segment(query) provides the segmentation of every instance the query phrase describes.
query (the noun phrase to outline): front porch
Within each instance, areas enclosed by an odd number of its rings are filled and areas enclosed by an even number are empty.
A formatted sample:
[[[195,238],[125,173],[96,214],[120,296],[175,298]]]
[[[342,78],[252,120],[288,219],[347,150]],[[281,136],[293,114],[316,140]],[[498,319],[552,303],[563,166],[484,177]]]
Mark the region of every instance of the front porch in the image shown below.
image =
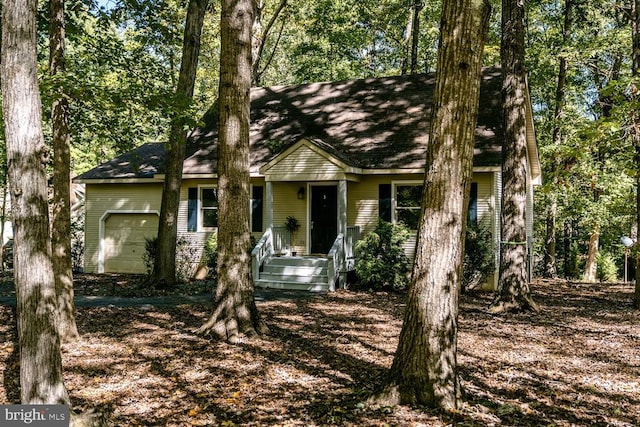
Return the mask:
[[[254,286],[264,288],[294,290],[304,290],[318,292],[332,291],[345,286],[347,272],[353,270],[355,262],[354,247],[360,236],[360,228],[356,226],[346,226],[346,233],[339,233],[327,254],[300,255],[292,256],[291,233],[283,226],[273,226],[268,228],[252,251],[252,269]]]

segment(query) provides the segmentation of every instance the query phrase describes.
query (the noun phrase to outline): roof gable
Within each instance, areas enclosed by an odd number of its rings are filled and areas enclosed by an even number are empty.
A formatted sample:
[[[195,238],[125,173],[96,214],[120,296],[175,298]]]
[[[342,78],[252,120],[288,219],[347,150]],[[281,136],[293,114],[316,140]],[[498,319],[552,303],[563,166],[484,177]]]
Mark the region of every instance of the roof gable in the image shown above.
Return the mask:
[[[319,141],[311,141],[307,139],[301,139],[260,168],[260,174],[264,175],[266,180],[293,181],[346,179],[348,174],[361,173],[360,169],[337,157],[325,150],[326,145]]]

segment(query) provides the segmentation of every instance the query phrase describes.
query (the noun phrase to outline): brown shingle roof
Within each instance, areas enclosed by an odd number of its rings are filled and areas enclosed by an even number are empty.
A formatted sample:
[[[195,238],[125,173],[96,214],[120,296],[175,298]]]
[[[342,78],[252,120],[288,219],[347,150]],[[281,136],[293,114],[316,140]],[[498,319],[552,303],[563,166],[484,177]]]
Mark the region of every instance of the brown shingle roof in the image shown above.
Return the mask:
[[[365,169],[411,169],[424,167],[435,79],[434,74],[426,74],[259,88],[251,89],[251,169],[253,173],[277,154],[303,138],[314,141],[324,149],[347,164]],[[499,68],[486,68],[483,73],[474,158],[474,166],[500,166],[502,131],[501,74]],[[162,163],[159,158],[165,153],[161,144],[147,144],[82,175],[79,179],[131,177],[150,172],[155,166],[158,173],[162,173]],[[217,115],[208,113],[204,118],[205,125],[191,134],[184,166],[184,174],[215,173],[217,158]],[[152,156],[143,169],[138,168],[136,172],[127,167],[131,159],[147,157]]]
[[[102,164],[74,178],[74,181],[101,179],[114,179],[112,178],[125,179],[153,178],[158,171],[163,170],[166,151],[163,143],[147,143],[139,147],[116,158]]]

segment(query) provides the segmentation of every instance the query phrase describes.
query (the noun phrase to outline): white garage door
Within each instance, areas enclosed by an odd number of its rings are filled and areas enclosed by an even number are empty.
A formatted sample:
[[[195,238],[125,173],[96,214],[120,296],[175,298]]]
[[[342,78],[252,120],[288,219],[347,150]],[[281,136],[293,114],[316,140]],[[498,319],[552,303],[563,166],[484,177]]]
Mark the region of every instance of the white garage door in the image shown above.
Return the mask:
[[[157,236],[158,222],[158,215],[143,213],[115,213],[106,218],[104,229],[104,271],[108,273],[145,273],[144,261],[145,247],[145,238],[153,238]]]

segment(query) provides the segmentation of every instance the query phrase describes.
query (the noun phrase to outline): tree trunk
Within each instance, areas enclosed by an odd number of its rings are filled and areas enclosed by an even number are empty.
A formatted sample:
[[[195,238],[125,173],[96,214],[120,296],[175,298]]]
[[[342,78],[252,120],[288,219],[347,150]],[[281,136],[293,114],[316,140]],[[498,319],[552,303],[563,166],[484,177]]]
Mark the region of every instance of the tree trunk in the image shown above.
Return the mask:
[[[565,278],[575,278],[575,265],[573,261],[572,251],[573,231],[572,220],[565,220],[563,230],[563,273]]]
[[[553,157],[551,165],[552,169],[551,173],[552,183],[550,191],[550,198],[547,213],[545,243],[545,249],[543,265],[543,273],[544,277],[551,278],[557,275],[556,243],[557,203],[558,179],[557,175],[558,171],[557,156]],[[554,126],[552,133],[552,141],[555,147],[559,147],[563,142],[562,129],[562,120],[564,113],[566,78],[568,67],[566,57],[560,54],[558,77],[556,90],[555,103]],[[573,17],[572,0],[565,0],[565,10],[563,36],[563,46],[567,46],[570,42]]]
[[[174,286],[176,282],[176,252],[178,213],[183,166],[186,148],[186,140],[185,121],[191,113],[189,108],[192,100],[201,42],[201,34],[208,0],[190,0],[187,11],[183,44],[182,59],[176,92],[176,102],[174,115],[171,125],[169,141],[167,148],[167,160],[165,166],[165,176],[159,223],[156,255],[153,272],[154,280],[167,286]]]
[[[260,318],[255,302],[250,266],[249,195],[250,182],[249,171],[249,134],[251,69],[251,31],[253,23],[253,8],[251,0],[223,0],[221,15],[221,47],[219,101],[218,194],[219,212],[217,284],[213,314],[199,330],[200,333],[213,334],[222,340],[237,341],[242,335],[253,336],[267,331]]]
[[[583,281],[591,283],[596,282],[597,278],[597,263],[596,261],[599,248],[599,226],[593,230],[590,236],[587,255],[585,266],[585,270],[583,276]]]
[[[546,227],[545,234],[545,249],[543,263],[543,276],[547,278],[552,278],[557,276],[557,272],[556,263],[557,259],[556,254],[556,234],[557,212],[557,196],[552,192],[556,191],[552,188],[549,197],[549,205],[547,208]]]
[[[411,74],[416,74],[418,66],[418,50],[420,31],[420,13],[424,6],[424,2],[421,0],[414,0],[413,10],[412,31],[411,58]]]
[[[636,84],[640,84],[637,79],[640,74],[640,0],[632,0],[632,64],[633,68],[632,73],[633,77],[636,78]],[[632,132],[633,144],[635,152],[636,178],[636,222],[640,228],[640,114],[637,109],[633,109],[633,128]],[[640,250],[636,250],[636,272],[634,302],[633,304],[636,309],[640,309]],[[636,102],[639,95],[637,91],[634,97]]]
[[[71,164],[69,120],[69,106],[63,85],[61,85],[54,97],[51,114],[53,158],[53,172],[52,183],[53,191],[51,236],[52,252],[52,260],[58,306],[58,325],[61,341],[73,341],[79,337],[75,319],[74,295],[71,248],[71,204],[70,200],[71,176],[70,170]],[[50,0],[50,24],[49,29],[50,51],[50,76],[65,74],[65,31],[64,0]]]
[[[382,392],[372,398],[373,402],[385,404],[408,404],[450,409],[457,408],[460,390],[457,374],[457,329],[458,297],[460,293],[467,207],[471,182],[473,149],[478,105],[483,46],[488,27],[490,4],[480,0],[453,0],[443,2],[441,25],[441,40],[438,52],[438,64],[430,133],[430,141],[427,151],[425,179],[416,255],[400,339],[387,382]]]
[[[7,185],[8,187],[6,168],[3,168],[4,172],[4,176],[2,190],[2,200],[0,208],[0,259],[0,271],[4,272],[5,268],[4,257],[4,239],[6,218],[7,198]]]
[[[16,287],[18,336],[20,352],[20,373],[21,403],[26,404],[69,404],[69,398],[63,382],[59,335],[56,326],[56,302],[55,281],[52,268],[49,231],[46,164],[48,160],[48,150],[44,142],[42,130],[41,104],[37,76],[36,39],[36,0],[16,0],[2,3],[2,48],[1,53],[2,101],[12,206],[12,218],[14,230],[14,282]]]
[[[525,117],[526,111],[526,73],[524,61],[525,50],[524,39],[524,2],[520,0],[502,0],[502,34],[501,53],[503,80],[504,130],[502,179],[503,185],[502,234],[499,284],[490,311],[496,313],[505,311],[529,309],[538,310],[537,306],[531,297],[528,279],[527,263],[526,206],[527,176],[527,157]]]
[[[403,41],[403,55],[401,67],[401,74],[406,75],[408,71],[411,60],[411,54],[412,28],[414,15],[413,11],[414,7],[414,0],[408,2],[409,5],[407,23],[405,27],[405,31]]]
[[[269,20],[265,28],[262,24],[262,14],[264,7],[264,1],[255,1],[254,10],[253,38],[252,47],[252,85],[256,86],[260,85],[262,76],[271,61],[268,60],[264,67],[260,68],[262,63],[263,55],[266,43],[278,17],[287,5],[288,0],[281,0],[278,6]],[[273,48],[275,52],[276,47]]]

